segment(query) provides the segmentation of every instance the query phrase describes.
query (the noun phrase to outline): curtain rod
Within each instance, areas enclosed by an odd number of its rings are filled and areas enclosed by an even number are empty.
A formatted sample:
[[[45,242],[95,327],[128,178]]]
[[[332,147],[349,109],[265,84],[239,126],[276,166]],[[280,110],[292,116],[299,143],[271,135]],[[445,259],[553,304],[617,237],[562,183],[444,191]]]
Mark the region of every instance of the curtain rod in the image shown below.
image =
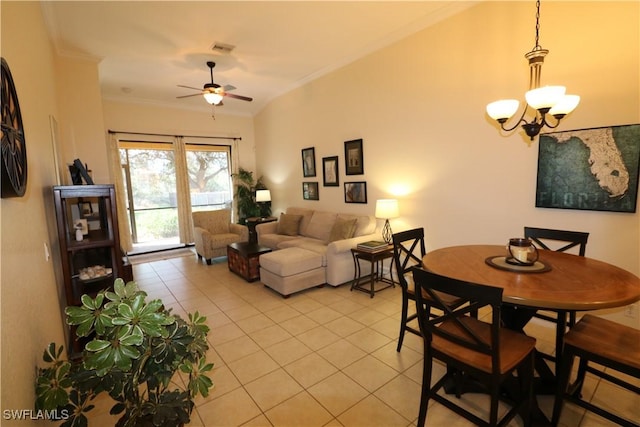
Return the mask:
[[[116,134],[121,133],[119,134],[141,135],[156,136],[179,137],[201,138],[218,139],[224,139],[236,141],[238,140],[240,141],[243,139],[240,137],[233,137],[211,136],[187,135],[175,135],[154,133],[132,132],[122,131],[108,130],[108,134]]]

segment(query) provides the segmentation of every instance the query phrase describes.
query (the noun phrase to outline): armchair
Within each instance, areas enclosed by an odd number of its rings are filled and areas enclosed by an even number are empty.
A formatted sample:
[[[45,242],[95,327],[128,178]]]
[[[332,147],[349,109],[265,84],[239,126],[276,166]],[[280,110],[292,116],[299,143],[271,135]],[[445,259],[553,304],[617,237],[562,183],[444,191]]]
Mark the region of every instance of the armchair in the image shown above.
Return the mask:
[[[195,246],[198,259],[204,258],[207,264],[211,265],[211,259],[215,257],[225,256],[227,254],[226,249],[227,245],[231,243],[248,241],[248,228],[243,225],[231,223],[231,211],[228,208],[219,210],[192,212],[194,231]]]

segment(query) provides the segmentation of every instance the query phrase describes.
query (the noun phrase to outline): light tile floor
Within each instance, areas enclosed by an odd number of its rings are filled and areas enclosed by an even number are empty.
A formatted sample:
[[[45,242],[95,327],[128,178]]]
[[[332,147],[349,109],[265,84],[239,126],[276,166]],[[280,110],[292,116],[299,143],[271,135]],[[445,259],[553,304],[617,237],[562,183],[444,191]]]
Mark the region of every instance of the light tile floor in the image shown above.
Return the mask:
[[[212,376],[215,386],[208,397],[198,399],[189,426],[414,426],[417,419],[422,373],[422,343],[417,336],[407,333],[401,353],[396,351],[402,293],[398,287],[384,290],[372,298],[361,292],[350,292],[349,286],[315,288],[284,298],[257,282],[249,283],[227,270],[226,258],[218,258],[209,266],[197,262],[195,255],[133,265],[135,280],[152,298],[160,298],[180,315],[197,310],[207,316],[211,331],[208,338],[211,346],[208,359],[215,363]],[[640,397],[590,377],[583,392],[597,401],[607,401],[627,416],[640,422]],[[570,427],[608,426],[612,424],[571,404],[565,406],[560,425]],[[432,401],[426,425],[454,427],[472,425],[440,405]],[[553,352],[553,330],[542,323],[531,323],[526,332],[537,337],[539,348]],[[462,400],[481,415],[488,404],[487,396],[480,394],[464,394]],[[107,406],[91,414],[90,425],[112,425]],[[552,396],[541,396],[538,403],[547,415],[551,414]],[[508,425],[521,426],[521,420],[517,418]]]

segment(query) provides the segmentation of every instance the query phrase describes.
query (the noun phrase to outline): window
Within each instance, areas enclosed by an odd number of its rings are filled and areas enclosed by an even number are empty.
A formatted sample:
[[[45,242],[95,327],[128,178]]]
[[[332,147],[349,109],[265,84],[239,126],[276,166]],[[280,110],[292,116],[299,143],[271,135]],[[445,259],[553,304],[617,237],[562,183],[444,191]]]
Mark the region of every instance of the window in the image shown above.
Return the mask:
[[[176,168],[174,150],[172,143],[120,141],[120,154],[125,186],[127,209],[131,224],[132,240],[137,250],[143,245],[179,246],[179,237],[176,185],[176,171],[185,168]],[[191,143],[185,145],[188,178],[192,211],[220,209],[231,206],[233,197],[231,177],[230,147]]]
[[[230,169],[230,146],[216,146],[200,144],[186,144],[186,152],[187,166],[191,196],[192,211],[222,209],[231,206],[233,196]]]
[[[175,166],[173,149],[171,144],[163,143],[146,143],[122,142],[120,151],[127,196],[127,208],[132,230],[132,239],[134,244],[175,240],[176,246],[178,242],[178,226],[176,194]]]

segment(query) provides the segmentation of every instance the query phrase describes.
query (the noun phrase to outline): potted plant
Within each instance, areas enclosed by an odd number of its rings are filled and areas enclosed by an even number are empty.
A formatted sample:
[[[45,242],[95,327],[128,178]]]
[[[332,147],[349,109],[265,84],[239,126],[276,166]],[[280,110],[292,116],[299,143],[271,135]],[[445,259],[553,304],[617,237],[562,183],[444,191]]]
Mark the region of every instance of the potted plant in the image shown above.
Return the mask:
[[[81,297],[82,306],[70,306],[65,309],[67,324],[74,326],[76,337],[88,340],[81,355],[68,361],[63,355],[63,347],[52,343],[44,350],[43,359],[47,366],[38,369],[36,383],[36,409],[54,412],[64,421],[62,426],[85,426],[89,423],[85,414],[94,407],[93,400],[99,395],[107,393],[114,402],[110,414],[122,414],[116,426],[179,426],[189,422],[195,397],[200,394],[206,397],[213,382],[207,375],[214,365],[206,362],[205,354],[208,349],[206,338],[209,328],[205,323],[206,319],[197,312],[188,315],[189,321],[171,313],[159,299],[147,301],[145,292],[139,290],[134,282],[124,283],[123,279],[116,279],[112,291],[101,291],[93,298],[86,294]]]
[[[255,200],[255,194],[256,190],[267,189],[262,180],[262,176],[254,181],[253,172],[240,168],[237,173],[232,175],[236,180],[236,195],[238,202],[238,211],[239,223],[244,225],[246,222],[246,218],[261,216],[268,216],[271,214],[270,205],[262,210]]]

